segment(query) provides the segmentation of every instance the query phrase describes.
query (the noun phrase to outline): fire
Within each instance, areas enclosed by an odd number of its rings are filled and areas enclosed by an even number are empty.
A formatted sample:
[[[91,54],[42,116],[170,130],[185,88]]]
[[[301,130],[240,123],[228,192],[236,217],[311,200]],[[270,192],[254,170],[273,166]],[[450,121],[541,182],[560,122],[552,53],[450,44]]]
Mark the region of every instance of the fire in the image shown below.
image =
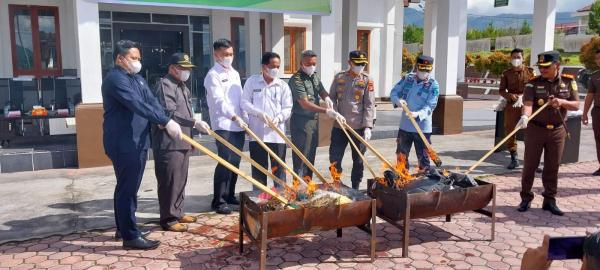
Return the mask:
[[[439,158],[436,152],[432,149],[427,148],[426,150],[431,160],[435,160],[434,161],[439,159]]]
[[[307,194],[309,197],[312,196],[317,189],[318,187],[316,183],[312,181],[308,182],[307,190]]]
[[[277,165],[273,165],[275,166],[272,166],[271,171],[272,169],[272,174],[276,174],[277,170],[278,172],[279,167]]]
[[[307,183],[311,183],[312,181],[312,177],[309,175],[305,175],[303,178],[303,180]]]
[[[399,178],[396,182],[397,187],[402,187],[408,183],[416,178],[412,175],[411,175],[406,165],[407,164],[407,160],[405,155],[403,154],[398,154],[397,157],[397,161],[396,165],[394,169],[399,176]]]
[[[448,170],[444,169],[443,168],[442,175],[445,175],[443,176],[447,177],[451,174],[450,173]]]
[[[339,188],[339,187],[341,184],[342,173],[337,170],[336,166],[335,166],[337,162],[332,162],[329,167],[330,174],[332,178],[334,187]]]

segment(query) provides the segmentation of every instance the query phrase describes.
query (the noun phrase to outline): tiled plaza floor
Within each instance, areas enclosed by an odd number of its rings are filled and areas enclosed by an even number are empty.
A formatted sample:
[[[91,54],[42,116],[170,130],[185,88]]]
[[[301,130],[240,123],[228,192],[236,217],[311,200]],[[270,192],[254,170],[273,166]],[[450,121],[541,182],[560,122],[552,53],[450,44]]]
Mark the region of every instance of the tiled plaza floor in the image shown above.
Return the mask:
[[[563,217],[558,217],[540,209],[542,200],[541,196],[537,196],[532,205],[533,209],[525,213],[518,213],[515,208],[519,201],[520,173],[490,177],[486,179],[498,185],[496,240],[490,243],[490,218],[474,213],[456,214],[451,222],[444,222],[443,218],[422,219],[412,222],[409,258],[401,258],[401,231],[381,220],[377,223],[377,259],[373,264],[369,260],[369,235],[355,228],[344,229],[343,238],[336,238],[335,232],[331,231],[276,239],[269,242],[267,263],[271,269],[485,269],[518,269],[522,255],[527,247],[537,247],[546,233],[552,236],[573,235],[585,235],[586,231],[593,232],[600,228],[600,177],[592,177],[590,173],[597,169],[597,162],[586,162],[560,167],[558,204],[567,214]],[[207,213],[201,215],[188,233],[161,232],[157,226],[148,226],[153,231],[149,238],[162,240],[162,244],[158,249],[149,251],[125,251],[120,248],[120,242],[113,241],[114,230],[81,233],[0,245],[0,269],[167,269],[258,269],[258,253],[255,245],[248,245],[244,254],[238,254],[238,213],[227,216],[221,216]],[[578,269],[581,263],[576,260],[553,262],[553,269]],[[542,194],[541,181],[537,178],[534,188],[535,194]]]

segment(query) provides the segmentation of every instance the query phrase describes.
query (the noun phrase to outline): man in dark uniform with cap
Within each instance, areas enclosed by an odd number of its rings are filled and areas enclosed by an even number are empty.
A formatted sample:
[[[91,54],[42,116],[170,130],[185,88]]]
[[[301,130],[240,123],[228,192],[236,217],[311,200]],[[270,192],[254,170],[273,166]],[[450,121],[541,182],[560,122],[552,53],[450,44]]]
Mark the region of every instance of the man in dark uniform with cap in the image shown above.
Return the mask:
[[[533,69],[523,64],[523,49],[516,48],[511,51],[511,67],[503,72],[499,88],[499,93],[507,102],[503,112],[505,133],[507,134],[514,130],[516,125],[520,118],[523,104],[522,97],[524,86],[528,82],[534,77]],[[512,159],[507,167],[509,169],[514,169],[518,166],[517,155],[517,146],[516,135],[513,135],[506,143]]]
[[[116,43],[113,53],[115,67],[108,72],[102,84],[102,92],[104,113],[103,132],[103,143],[106,155],[111,159],[117,180],[114,195],[114,208],[117,231],[116,238],[123,238],[123,248],[140,249],[153,249],[159,247],[160,241],[146,239],[146,234],[139,231],[136,224],[137,194],[143,175],[147,158],[147,151],[150,141],[150,123],[161,125],[174,140],[181,139],[181,126],[169,117],[150,90],[145,79],[137,74],[141,69],[139,44],[128,40],[121,40]]]
[[[584,103],[584,107],[583,112],[582,121],[584,125],[588,125],[589,121],[588,114],[593,105],[591,112],[593,123],[592,123],[595,141],[598,162],[600,162],[600,92],[600,72],[596,71],[589,77],[587,90],[588,90]],[[600,66],[600,49],[597,49],[595,56],[595,61],[598,66]],[[593,173],[594,176],[600,176],[600,168]]]
[[[183,214],[185,188],[188,176],[189,159],[192,148],[187,142],[171,138],[165,131],[157,125],[152,125],[152,144],[155,166],[155,174],[157,179],[160,216],[160,225],[165,230],[179,232],[187,231],[187,223],[192,223],[196,221],[196,217]],[[208,133],[210,127],[206,122],[194,119],[191,103],[191,92],[184,83],[189,79],[193,66],[188,55],[183,53],[174,53],[169,60],[168,74],[156,83],[155,95],[169,117],[181,125],[183,134],[191,137],[193,127],[201,132]]]
[[[558,179],[558,172],[567,133],[565,123],[567,110],[579,110],[579,100],[577,90],[577,84],[572,75],[560,74],[560,54],[554,50],[538,54],[538,64],[541,75],[536,77],[526,84],[523,97],[524,104],[521,118],[516,126],[526,129],[524,163],[522,174],[522,188],[520,193],[522,200],[517,210],[523,212],[529,209],[534,196],[531,190],[534,183],[535,171],[539,164],[542,152],[544,152],[544,166],[542,176],[544,190],[543,194],[544,199],[542,208],[549,211],[555,215],[565,215],[556,204],[556,199]],[[529,120],[530,115],[547,102],[551,103],[533,119]]]
[[[349,69],[335,75],[334,79],[330,88],[329,96],[332,97],[333,107],[339,113],[346,118],[347,124],[368,141],[371,137],[371,130],[373,126],[374,106],[375,102],[374,89],[374,84],[372,78],[363,71],[368,62],[365,53],[358,51],[353,51],[349,53]],[[345,150],[349,142],[341,128],[337,123],[334,123],[331,135],[331,144],[329,150],[330,162],[335,163],[338,171],[342,171],[341,165]],[[363,176],[364,166],[363,162],[359,155],[353,147],[351,147],[353,164],[351,175],[352,188],[358,189]],[[367,149],[358,139],[353,138],[354,143],[358,146],[363,155]]]

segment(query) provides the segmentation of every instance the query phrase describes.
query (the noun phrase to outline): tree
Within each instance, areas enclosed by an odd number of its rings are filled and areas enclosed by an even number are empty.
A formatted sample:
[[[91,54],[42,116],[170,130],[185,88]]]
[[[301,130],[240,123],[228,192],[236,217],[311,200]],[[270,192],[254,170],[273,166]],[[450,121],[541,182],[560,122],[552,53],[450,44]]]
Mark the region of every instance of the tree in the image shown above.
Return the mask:
[[[589,19],[588,26],[589,30],[593,33],[600,34],[600,3],[599,1],[595,1],[591,6],[591,10],[589,14]]]
[[[402,55],[402,71],[405,72],[411,72],[413,69],[414,65],[416,61],[412,54],[410,54],[406,48],[403,48]]]
[[[519,31],[520,36],[521,35],[525,35],[533,33],[532,32],[532,30],[527,20],[524,20],[522,25]]]
[[[422,44],[423,42],[424,36],[424,32],[423,28],[422,28],[412,24],[405,27],[404,30],[403,38],[405,43],[407,44],[416,43]]]
[[[595,60],[596,50],[600,49],[600,37],[593,37],[588,43],[584,44],[581,48],[580,55],[579,54],[580,61],[586,68],[587,69],[591,70],[595,70],[599,69],[598,65],[595,62]]]

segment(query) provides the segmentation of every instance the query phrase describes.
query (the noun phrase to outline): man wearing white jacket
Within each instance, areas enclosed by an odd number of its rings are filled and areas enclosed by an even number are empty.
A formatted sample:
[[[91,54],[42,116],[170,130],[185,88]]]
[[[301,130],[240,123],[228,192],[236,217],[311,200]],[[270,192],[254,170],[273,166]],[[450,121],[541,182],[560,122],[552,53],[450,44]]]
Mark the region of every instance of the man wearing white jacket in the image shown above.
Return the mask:
[[[280,57],[277,53],[271,52],[265,52],[262,57],[262,73],[249,77],[244,86],[241,104],[242,110],[249,115],[249,127],[280,159],[285,161],[286,151],[286,146],[285,142],[275,131],[271,129],[267,123],[270,121],[281,130],[285,133],[285,123],[290,118],[293,102],[291,92],[288,84],[278,78],[280,63]],[[269,161],[269,156],[266,150],[261,147],[256,141],[250,140],[249,147],[251,158],[256,161],[264,167],[268,167]],[[285,171],[271,156],[270,160],[272,173],[280,179],[285,180]],[[252,167],[252,177],[266,185],[267,181],[266,175],[254,167]],[[275,182],[275,187],[280,186]]]

